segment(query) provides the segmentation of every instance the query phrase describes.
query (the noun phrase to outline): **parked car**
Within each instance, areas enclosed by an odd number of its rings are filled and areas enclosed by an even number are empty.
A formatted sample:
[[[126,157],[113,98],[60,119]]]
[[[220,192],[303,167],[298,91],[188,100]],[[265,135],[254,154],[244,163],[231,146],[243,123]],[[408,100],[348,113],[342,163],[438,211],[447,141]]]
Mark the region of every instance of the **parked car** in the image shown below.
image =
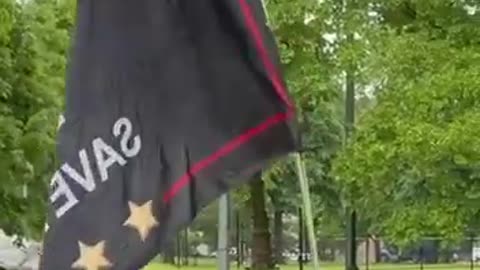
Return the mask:
[[[391,250],[384,248],[380,250],[380,256],[381,262],[396,262],[399,260],[399,256]]]

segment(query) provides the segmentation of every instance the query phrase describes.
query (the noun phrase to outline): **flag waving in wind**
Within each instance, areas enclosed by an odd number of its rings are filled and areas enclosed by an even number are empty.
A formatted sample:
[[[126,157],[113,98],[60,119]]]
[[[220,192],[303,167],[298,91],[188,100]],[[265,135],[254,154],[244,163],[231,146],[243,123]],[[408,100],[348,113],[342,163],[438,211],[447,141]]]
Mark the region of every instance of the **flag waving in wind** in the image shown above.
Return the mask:
[[[61,163],[52,178],[49,200],[51,204],[40,269],[49,270],[86,269],[138,270],[149,262],[181,228],[189,224],[202,208],[230,189],[241,185],[273,159],[280,158],[298,148],[296,133],[293,127],[294,110],[278,68],[278,54],[271,34],[266,25],[260,0],[78,0],[77,19],[67,77],[66,108],[58,136],[58,156]]]

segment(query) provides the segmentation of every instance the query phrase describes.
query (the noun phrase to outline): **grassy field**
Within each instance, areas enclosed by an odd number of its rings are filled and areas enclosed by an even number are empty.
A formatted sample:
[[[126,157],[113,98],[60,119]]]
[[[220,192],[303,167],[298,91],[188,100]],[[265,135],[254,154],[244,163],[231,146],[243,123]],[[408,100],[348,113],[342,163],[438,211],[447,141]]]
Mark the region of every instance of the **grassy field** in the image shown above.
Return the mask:
[[[186,270],[216,270],[216,266],[212,264],[208,264],[196,266],[182,266],[180,269],[175,266],[157,264],[152,264],[147,267],[143,270],[179,270],[177,269]],[[368,269],[373,270],[421,270],[420,265],[408,264],[396,264],[398,265],[390,264],[378,264],[374,265],[370,265]],[[424,265],[423,268],[425,270],[471,270],[470,265],[466,264],[438,264],[436,265]],[[322,265],[320,270],[344,270],[344,266],[340,265]],[[296,265],[289,265],[281,268],[281,270],[296,270],[300,268]],[[480,270],[480,265],[478,264],[474,266],[474,270]],[[367,266],[360,266],[360,270],[367,270]],[[231,270],[235,270],[237,269],[236,265],[232,265]],[[307,266],[303,269],[307,270],[314,269],[308,266]],[[241,267],[240,270],[244,270]]]

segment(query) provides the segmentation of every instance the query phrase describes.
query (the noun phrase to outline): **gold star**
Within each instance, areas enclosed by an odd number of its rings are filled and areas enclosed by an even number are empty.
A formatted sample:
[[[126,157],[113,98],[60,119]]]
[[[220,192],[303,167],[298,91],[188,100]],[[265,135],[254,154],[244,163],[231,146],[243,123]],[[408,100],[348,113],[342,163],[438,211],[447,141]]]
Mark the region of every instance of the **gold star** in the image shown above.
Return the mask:
[[[104,255],[105,241],[101,241],[95,245],[89,246],[79,241],[80,256],[72,265],[73,268],[81,269],[86,270],[97,270],[104,269],[112,266],[111,262],[106,259]]]
[[[142,240],[144,242],[150,230],[154,227],[158,225],[158,221],[155,218],[152,213],[152,202],[151,200],[139,206],[132,202],[129,202],[130,214],[129,218],[125,221],[126,222],[122,225],[131,227],[137,230]]]

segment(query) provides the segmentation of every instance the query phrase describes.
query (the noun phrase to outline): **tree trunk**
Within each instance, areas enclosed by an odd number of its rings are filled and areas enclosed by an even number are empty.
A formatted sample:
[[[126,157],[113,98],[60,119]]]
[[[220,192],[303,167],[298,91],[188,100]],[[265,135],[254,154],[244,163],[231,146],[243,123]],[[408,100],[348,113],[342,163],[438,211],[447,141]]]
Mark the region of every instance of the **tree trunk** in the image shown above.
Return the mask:
[[[250,183],[250,199],[253,215],[252,214],[253,224],[253,235],[252,258],[252,270],[264,270],[273,269],[271,241],[271,237],[269,229],[269,222],[266,210],[265,199],[265,193],[264,184],[259,173]]]
[[[281,210],[275,210],[274,215],[274,244],[275,258],[275,262],[278,264],[284,264],[285,262],[283,255],[283,211]]]

